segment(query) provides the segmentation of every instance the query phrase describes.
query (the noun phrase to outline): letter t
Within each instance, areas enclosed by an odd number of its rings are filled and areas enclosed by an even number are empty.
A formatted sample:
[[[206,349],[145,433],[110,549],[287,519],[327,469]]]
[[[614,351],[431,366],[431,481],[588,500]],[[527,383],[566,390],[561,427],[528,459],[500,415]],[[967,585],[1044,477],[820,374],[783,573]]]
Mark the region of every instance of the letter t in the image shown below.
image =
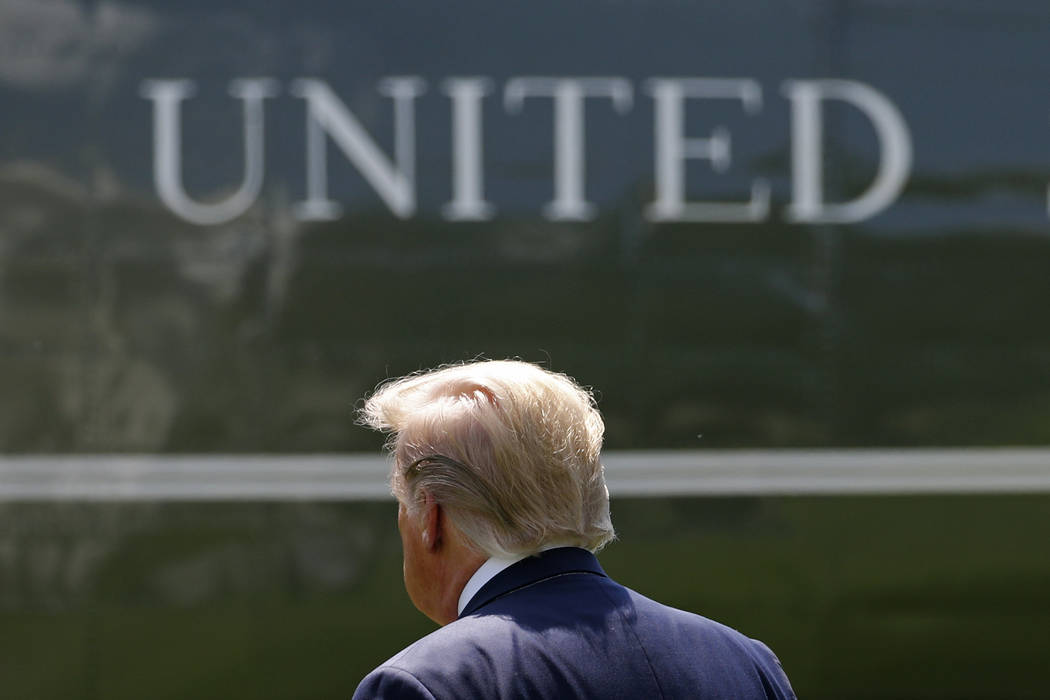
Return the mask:
[[[595,216],[595,206],[584,199],[585,181],[585,167],[584,98],[589,97],[610,97],[617,111],[622,114],[630,110],[633,100],[632,86],[627,79],[612,77],[579,78],[519,77],[508,81],[504,93],[505,108],[512,113],[522,109],[524,99],[529,96],[544,96],[554,98],[554,171],[555,199],[544,207],[544,215],[550,220],[589,220]]]

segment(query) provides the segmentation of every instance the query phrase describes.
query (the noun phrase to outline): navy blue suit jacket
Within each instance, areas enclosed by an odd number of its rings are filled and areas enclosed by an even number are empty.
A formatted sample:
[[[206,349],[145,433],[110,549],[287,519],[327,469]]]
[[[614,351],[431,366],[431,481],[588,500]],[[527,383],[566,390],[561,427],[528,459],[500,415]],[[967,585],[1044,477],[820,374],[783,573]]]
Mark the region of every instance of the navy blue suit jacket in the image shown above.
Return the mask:
[[[470,600],[459,619],[422,638],[370,673],[360,684],[353,699],[593,698],[790,699],[795,697],[777,659],[766,646],[714,621],[654,602],[610,580],[591,553],[579,548],[558,548],[525,559],[499,573]]]

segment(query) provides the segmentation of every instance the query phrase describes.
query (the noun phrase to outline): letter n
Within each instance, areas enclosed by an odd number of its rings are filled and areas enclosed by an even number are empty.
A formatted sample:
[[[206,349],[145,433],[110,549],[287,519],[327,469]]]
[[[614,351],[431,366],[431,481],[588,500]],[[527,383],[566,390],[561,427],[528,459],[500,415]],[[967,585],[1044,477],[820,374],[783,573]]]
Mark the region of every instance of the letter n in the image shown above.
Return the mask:
[[[395,164],[379,149],[358,120],[323,81],[307,78],[295,80],[291,88],[292,93],[306,101],[306,199],[296,205],[296,216],[302,220],[330,220],[340,217],[341,206],[328,198],[327,185],[326,134],[331,137],[393,213],[400,218],[408,218],[414,213],[416,204],[414,170],[415,152],[414,99],[425,91],[425,82],[419,77],[393,77],[382,80],[379,85],[380,91],[394,99],[395,137]]]

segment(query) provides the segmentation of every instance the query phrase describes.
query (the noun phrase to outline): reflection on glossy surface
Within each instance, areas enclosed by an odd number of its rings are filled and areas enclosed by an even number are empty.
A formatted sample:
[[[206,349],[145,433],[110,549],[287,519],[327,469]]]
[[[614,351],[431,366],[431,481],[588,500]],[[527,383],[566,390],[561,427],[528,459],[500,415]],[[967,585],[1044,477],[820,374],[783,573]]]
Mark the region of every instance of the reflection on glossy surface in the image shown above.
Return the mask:
[[[1050,184],[1050,6],[1041,0],[954,3],[544,0],[505,6],[484,2],[293,2],[0,0],[0,450],[12,453],[281,453],[377,451],[379,438],[352,426],[354,402],[386,377],[480,355],[536,360],[597,388],[611,448],[1048,445],[1050,440],[1050,248],[1047,189]],[[404,596],[393,512],[385,504],[17,504],[0,505],[0,662],[5,698],[346,697],[364,672],[427,628]],[[603,558],[618,579],[771,641],[803,697],[1042,698],[1048,586],[1044,497],[968,497],[650,500],[613,503],[622,539]],[[799,203],[860,201],[885,172],[880,207],[841,225],[798,216]],[[798,90],[830,79],[870,87],[893,109],[841,99],[798,100]],[[213,214],[241,188],[246,193],[210,225],[195,225],[171,205],[173,191]]]

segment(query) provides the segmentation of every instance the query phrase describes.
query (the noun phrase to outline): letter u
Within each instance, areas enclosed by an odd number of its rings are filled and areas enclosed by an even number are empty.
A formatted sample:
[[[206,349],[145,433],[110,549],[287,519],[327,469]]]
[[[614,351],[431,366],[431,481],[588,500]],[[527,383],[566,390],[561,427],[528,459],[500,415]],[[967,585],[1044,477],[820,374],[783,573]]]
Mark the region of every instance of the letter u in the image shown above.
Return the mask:
[[[244,174],[239,190],[224,200],[210,204],[195,202],[186,193],[182,184],[180,108],[181,102],[195,93],[195,84],[189,80],[145,80],[141,87],[141,95],[154,102],[154,183],[161,200],[182,219],[198,225],[213,225],[227,222],[243,214],[256,200],[261,190],[264,174],[264,120],[263,99],[277,95],[277,83],[270,78],[232,80],[229,89],[230,95],[244,101]]]

